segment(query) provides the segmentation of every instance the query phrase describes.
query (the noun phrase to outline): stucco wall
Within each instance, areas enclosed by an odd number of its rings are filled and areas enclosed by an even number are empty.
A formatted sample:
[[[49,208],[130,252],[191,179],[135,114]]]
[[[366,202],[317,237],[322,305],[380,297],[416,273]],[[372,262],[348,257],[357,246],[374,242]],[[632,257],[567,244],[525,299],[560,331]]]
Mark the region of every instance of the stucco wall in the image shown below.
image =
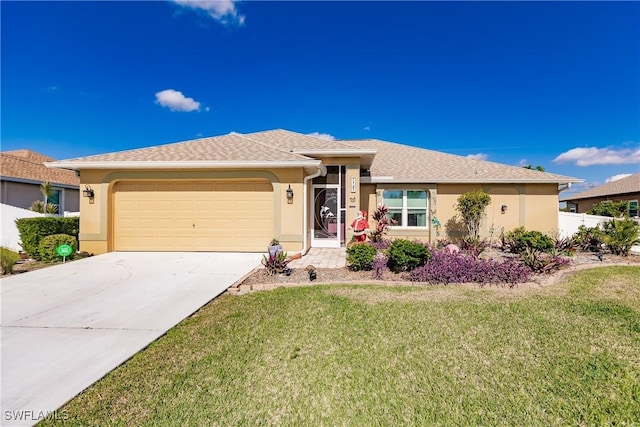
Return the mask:
[[[2,181],[0,185],[0,202],[4,204],[26,209],[30,208],[34,201],[41,200],[43,202],[44,198],[40,190],[40,184],[6,181]],[[62,188],[54,185],[54,189],[60,191],[60,214],[64,214],[64,211],[75,212],[79,211],[79,191],[76,189]]]

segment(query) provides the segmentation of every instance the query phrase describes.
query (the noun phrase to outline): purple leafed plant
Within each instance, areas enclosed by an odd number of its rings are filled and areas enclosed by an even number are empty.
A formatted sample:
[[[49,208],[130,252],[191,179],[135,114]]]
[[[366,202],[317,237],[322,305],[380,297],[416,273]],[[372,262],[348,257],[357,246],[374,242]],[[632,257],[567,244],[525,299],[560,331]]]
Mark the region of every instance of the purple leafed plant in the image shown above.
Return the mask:
[[[423,266],[408,273],[408,279],[415,282],[425,282],[430,284],[475,283],[482,285],[493,283],[507,283],[512,287],[518,283],[527,282],[531,274],[531,270],[514,259],[509,259],[502,261],[487,259],[477,259],[462,253],[451,253],[447,251],[442,250],[432,253],[432,258]]]
[[[372,268],[373,274],[374,279],[378,280],[382,280],[385,272],[389,270],[387,265],[388,261],[388,257],[383,254],[379,253],[375,256]]]

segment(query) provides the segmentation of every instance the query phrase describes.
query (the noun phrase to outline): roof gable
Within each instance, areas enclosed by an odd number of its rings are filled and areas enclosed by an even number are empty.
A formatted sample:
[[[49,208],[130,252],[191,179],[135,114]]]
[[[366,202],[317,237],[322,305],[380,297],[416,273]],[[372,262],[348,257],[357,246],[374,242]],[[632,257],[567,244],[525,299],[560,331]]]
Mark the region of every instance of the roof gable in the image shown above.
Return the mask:
[[[43,163],[53,161],[54,159],[45,155],[26,149],[7,151],[0,153],[0,173],[3,178],[12,178],[20,180],[39,182],[50,182],[53,184],[79,186],[79,179],[75,172],[61,169],[51,169],[46,167]]]

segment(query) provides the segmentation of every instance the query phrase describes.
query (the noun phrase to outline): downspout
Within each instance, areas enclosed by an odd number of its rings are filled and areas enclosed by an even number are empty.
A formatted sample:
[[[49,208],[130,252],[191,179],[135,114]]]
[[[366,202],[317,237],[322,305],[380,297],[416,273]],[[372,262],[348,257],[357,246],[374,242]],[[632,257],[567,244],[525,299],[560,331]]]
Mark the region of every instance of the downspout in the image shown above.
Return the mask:
[[[558,189],[560,193],[571,188],[572,183],[568,182],[570,183],[566,183],[564,187],[561,185],[560,184]]]
[[[308,197],[307,193],[308,181],[319,176],[325,176],[327,172],[326,166],[320,164],[318,168],[317,172],[311,175],[307,176],[303,179],[303,246],[301,254],[305,256],[309,249],[308,240]]]

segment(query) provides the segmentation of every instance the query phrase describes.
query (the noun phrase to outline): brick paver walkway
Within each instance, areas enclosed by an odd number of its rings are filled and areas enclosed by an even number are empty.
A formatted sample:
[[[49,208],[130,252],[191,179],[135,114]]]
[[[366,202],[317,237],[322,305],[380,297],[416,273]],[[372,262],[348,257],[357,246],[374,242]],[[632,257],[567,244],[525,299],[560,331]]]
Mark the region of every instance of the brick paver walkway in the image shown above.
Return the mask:
[[[307,253],[307,254],[300,259],[291,261],[287,266],[291,268],[304,268],[309,265],[313,265],[317,268],[340,268],[346,266],[346,250],[345,246],[340,248],[311,248]]]

